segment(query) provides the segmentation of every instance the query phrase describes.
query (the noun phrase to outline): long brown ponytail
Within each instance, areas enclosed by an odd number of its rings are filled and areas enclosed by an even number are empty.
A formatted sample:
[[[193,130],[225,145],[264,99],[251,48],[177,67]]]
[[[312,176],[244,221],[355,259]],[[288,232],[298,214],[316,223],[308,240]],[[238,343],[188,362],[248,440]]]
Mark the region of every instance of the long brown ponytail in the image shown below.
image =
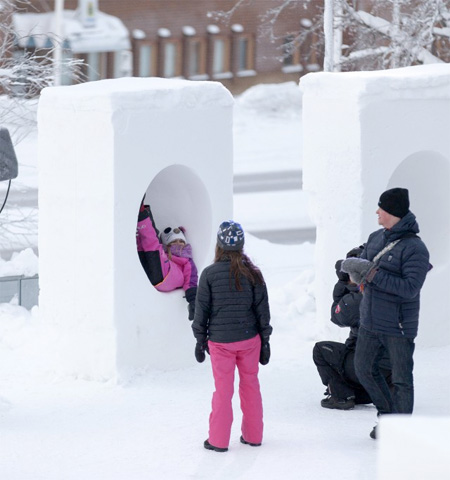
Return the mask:
[[[242,250],[232,251],[226,251],[217,245],[216,244],[214,263],[229,259],[231,263],[230,272],[230,281],[234,276],[235,285],[237,290],[242,291],[242,288],[240,278],[242,276],[246,277],[252,285],[257,285],[255,284],[263,285],[265,282],[262,274],[258,267],[255,266],[250,259]]]

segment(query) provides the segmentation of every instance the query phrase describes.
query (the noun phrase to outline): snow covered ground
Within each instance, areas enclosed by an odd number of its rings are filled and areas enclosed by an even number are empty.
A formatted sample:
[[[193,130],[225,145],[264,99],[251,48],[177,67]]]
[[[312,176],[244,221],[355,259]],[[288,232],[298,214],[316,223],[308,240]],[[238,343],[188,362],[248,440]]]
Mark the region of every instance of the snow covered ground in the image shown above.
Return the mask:
[[[237,394],[234,403],[235,418],[229,452],[222,454],[206,451],[202,442],[207,438],[208,420],[213,384],[209,359],[203,365],[186,358],[186,368],[174,371],[152,371],[120,386],[111,381],[101,383],[84,378],[69,378],[58,375],[52,351],[59,342],[57,333],[41,318],[37,307],[30,312],[13,304],[0,304],[0,475],[5,480],[101,480],[268,479],[376,479],[377,445],[368,435],[376,420],[374,406],[359,406],[350,412],[329,411],[320,407],[324,389],[310,356],[314,342],[323,339],[344,339],[347,333],[332,324],[320,328],[316,323],[313,284],[313,266],[314,244],[276,245],[248,235],[246,251],[263,270],[268,284],[274,330],[271,362],[260,370],[265,416],[264,444],[258,449],[239,444],[240,413]],[[301,117],[291,109],[293,90],[286,86],[262,86],[236,107],[235,172],[264,171],[301,168]],[[450,415],[449,396],[450,375],[447,369],[450,347],[440,348],[418,348],[415,355],[416,415],[433,416]],[[18,148],[21,172],[17,183],[36,189],[35,137],[31,135]],[[270,211],[307,217],[304,212],[296,212],[297,199],[274,195],[270,199]],[[36,260],[29,251],[11,261],[0,262],[0,273],[32,268]],[[235,216],[245,226],[255,215],[255,209],[240,198],[236,203]],[[195,344],[186,319],[186,341]],[[274,100],[268,104],[262,102],[267,98]]]

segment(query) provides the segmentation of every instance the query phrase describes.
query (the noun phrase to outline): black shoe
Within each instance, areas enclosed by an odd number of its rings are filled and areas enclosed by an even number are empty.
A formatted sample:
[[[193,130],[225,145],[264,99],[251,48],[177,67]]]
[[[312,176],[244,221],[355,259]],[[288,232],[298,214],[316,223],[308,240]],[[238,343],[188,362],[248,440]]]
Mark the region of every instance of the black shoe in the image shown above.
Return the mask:
[[[210,444],[208,440],[205,440],[204,443],[204,447],[205,449],[214,451],[219,452],[227,452],[228,450],[228,448],[222,448],[216,447]]]
[[[240,442],[243,444],[249,445],[253,447],[256,447],[261,446],[261,443],[255,443],[247,442],[243,437],[242,435],[240,438]]]
[[[375,441],[377,437],[377,426],[374,426],[371,432],[370,433],[370,438],[374,439]]]
[[[354,408],[355,404],[355,399],[352,397],[345,399],[339,399],[330,395],[326,398],[321,401],[321,406],[324,408],[344,410],[349,410]]]

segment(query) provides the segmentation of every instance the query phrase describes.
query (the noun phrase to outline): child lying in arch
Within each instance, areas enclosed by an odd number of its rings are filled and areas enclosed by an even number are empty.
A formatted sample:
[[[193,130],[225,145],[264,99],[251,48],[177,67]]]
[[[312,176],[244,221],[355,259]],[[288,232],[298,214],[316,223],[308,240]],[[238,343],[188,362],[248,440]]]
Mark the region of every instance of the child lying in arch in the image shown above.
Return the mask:
[[[188,303],[189,320],[193,320],[198,279],[197,269],[192,257],[192,247],[186,240],[183,227],[167,227],[160,233],[156,227],[150,207],[142,202],[139,213],[136,236],[138,254],[142,265],[151,283],[158,291],[165,292],[172,291],[179,288],[183,288],[185,292],[185,297]]]

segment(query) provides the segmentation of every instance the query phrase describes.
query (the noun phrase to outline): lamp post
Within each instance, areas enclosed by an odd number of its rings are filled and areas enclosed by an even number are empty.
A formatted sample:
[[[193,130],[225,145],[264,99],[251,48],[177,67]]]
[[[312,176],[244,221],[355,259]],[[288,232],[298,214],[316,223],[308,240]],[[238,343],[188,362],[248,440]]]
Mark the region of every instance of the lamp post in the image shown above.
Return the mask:
[[[55,43],[53,51],[54,73],[54,85],[57,86],[61,85],[61,74],[63,42],[64,39],[63,24],[64,0],[55,0],[55,7],[54,11],[55,21]]]
[[[325,46],[324,71],[330,72],[335,71],[340,71],[340,67],[342,44],[342,28],[341,24],[342,20],[342,8],[338,0],[324,0],[324,26]]]
[[[325,44],[324,67],[324,71],[328,72],[332,72],[334,69],[334,4],[334,0],[324,0],[324,28]]]

